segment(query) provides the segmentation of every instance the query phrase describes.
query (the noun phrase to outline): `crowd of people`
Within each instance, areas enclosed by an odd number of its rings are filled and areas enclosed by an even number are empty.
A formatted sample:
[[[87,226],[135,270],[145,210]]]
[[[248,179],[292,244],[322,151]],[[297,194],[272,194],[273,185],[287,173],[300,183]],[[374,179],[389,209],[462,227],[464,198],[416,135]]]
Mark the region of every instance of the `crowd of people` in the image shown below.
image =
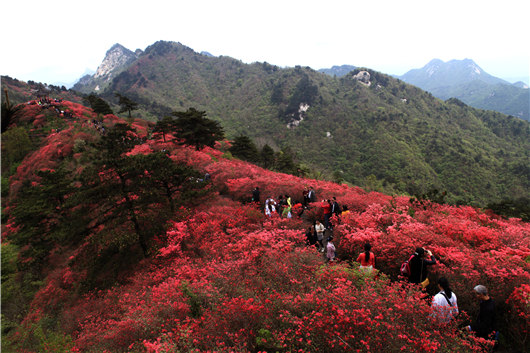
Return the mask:
[[[103,135],[107,134],[106,133],[105,127],[102,122],[96,119],[92,119],[92,121],[91,121],[95,129]]]
[[[340,215],[345,215],[350,212],[346,204],[340,207],[335,197],[321,201],[321,206],[324,212],[324,220],[317,219],[307,228],[306,237],[306,245],[315,247],[318,252],[325,253],[328,263],[336,260],[337,254],[333,235],[328,233],[333,232],[332,216],[336,215],[340,223]],[[473,290],[476,297],[480,302],[479,312],[474,324],[464,327],[467,331],[472,332],[478,337],[495,340],[497,345],[499,332],[497,331],[495,301],[489,296],[486,286],[476,285]],[[428,267],[438,263],[431,251],[422,247],[417,247],[412,255],[402,264],[402,274],[409,283],[415,284],[424,289],[429,285],[428,272]],[[432,299],[433,317],[446,324],[454,320],[459,313],[456,294],[452,290],[446,277],[439,277],[437,283],[439,291]],[[265,201],[264,213],[269,217],[277,213],[280,217],[291,218],[295,209],[299,207],[301,211],[298,216],[316,202],[316,194],[313,187],[304,187],[303,192],[303,204],[294,204],[289,195],[281,195],[276,199],[270,195]],[[372,247],[370,243],[365,243],[364,252],[360,253],[356,260],[359,265],[359,269],[365,273],[376,274],[376,255],[371,251]],[[252,192],[252,201],[260,205],[260,190],[258,186]]]

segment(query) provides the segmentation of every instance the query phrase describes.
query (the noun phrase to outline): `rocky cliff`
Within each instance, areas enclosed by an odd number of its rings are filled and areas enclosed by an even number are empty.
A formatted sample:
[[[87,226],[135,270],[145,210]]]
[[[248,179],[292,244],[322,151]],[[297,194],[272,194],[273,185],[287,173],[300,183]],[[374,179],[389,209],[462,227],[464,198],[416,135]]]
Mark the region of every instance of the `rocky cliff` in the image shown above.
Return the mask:
[[[107,51],[104,59],[97,69],[95,74],[91,76],[86,75],[75,84],[73,89],[87,93],[90,91],[99,90],[101,86],[108,82],[119,73],[121,68],[123,68],[132,61],[138,58],[138,56],[144,51],[137,49],[134,53],[117,42]]]

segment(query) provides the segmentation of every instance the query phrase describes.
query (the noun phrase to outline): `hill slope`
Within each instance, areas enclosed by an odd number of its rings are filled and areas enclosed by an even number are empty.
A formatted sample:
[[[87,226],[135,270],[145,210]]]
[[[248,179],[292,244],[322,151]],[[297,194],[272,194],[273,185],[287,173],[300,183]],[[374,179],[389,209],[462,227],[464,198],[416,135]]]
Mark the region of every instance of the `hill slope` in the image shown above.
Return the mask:
[[[56,116],[54,108],[25,103],[16,115],[17,126],[12,126],[2,137],[3,149],[9,132],[34,133],[37,127],[43,135],[35,150],[24,156],[9,182],[8,221],[2,235],[2,348],[13,352],[58,351],[102,352],[211,351],[306,351],[349,352],[357,350],[437,352],[441,351],[475,352],[485,350],[485,345],[459,329],[479,310],[471,289],[478,283],[486,284],[495,297],[502,342],[512,348],[527,350],[529,343],[524,338],[530,324],[526,295],[530,287],[530,225],[515,219],[503,219],[481,209],[415,202],[406,196],[393,197],[352,187],[276,173],[226,156],[221,145],[199,151],[154,139],[137,142],[148,134],[149,126],[144,120],[125,121],[111,114],[99,118],[92,110],[66,100],[56,106],[75,113],[74,119]],[[263,216],[263,204],[247,203],[252,188],[259,185],[263,195],[291,194],[296,204],[305,185],[313,185],[319,199],[336,197],[339,203],[350,208],[333,231],[338,260],[328,264],[325,256],[306,244],[305,229],[323,215],[322,202],[315,202],[301,214],[302,208],[294,206],[292,219]],[[429,267],[427,294],[438,293],[436,282],[441,275],[449,279],[462,314],[442,330],[433,330],[437,314],[419,289],[398,279],[400,265],[418,245],[433,251],[438,263]],[[155,191],[175,167],[211,173],[213,184],[181,179],[181,183],[203,187],[210,193],[190,198],[187,188],[178,193],[189,202],[171,211],[166,222],[157,222],[165,196]],[[360,271],[354,261],[366,242],[372,243],[378,277]],[[134,236],[136,226],[148,232],[149,251],[141,252]],[[101,119],[109,131],[105,134],[94,129],[93,119]],[[141,199],[145,202],[131,213],[125,211]],[[100,184],[120,186],[101,192]],[[108,215],[117,216],[104,223],[97,222]],[[91,197],[86,203],[80,196]]]

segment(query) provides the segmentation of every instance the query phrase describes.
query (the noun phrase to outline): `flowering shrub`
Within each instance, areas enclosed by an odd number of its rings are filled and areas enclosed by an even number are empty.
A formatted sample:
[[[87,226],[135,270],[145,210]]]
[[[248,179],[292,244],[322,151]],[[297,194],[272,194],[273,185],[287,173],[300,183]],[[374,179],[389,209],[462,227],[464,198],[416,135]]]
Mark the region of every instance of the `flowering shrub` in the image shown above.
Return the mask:
[[[406,196],[393,197],[352,187],[272,172],[242,161],[222,158],[225,142],[201,151],[149,139],[130,151],[129,155],[147,154],[165,149],[172,160],[211,174],[213,185],[220,191],[206,202],[193,208],[179,207],[165,229],[155,236],[157,247],[151,255],[117,275],[118,282],[113,288],[80,294],[79,285],[87,273],[68,267],[65,254],[52,255],[46,283],[33,299],[30,313],[12,340],[19,343],[28,338],[32,327],[48,317],[54,317],[60,334],[73,339],[74,351],[197,352],[317,351],[324,352],[376,351],[381,352],[409,351],[442,352],[457,351],[476,352],[486,350],[491,344],[458,331],[459,324],[468,324],[478,311],[478,304],[471,292],[476,284],[485,284],[497,305],[498,325],[507,342],[528,349],[530,273],[530,225],[515,219],[505,220],[476,208],[431,204],[411,204]],[[98,138],[71,127],[47,138],[41,149],[26,157],[11,180],[11,187],[19,187],[24,179],[34,179],[34,170],[59,167],[62,159],[70,155],[76,139],[90,140]],[[342,205],[348,205],[351,213],[334,219],[337,253],[344,261],[328,265],[323,256],[304,243],[308,220],[322,217],[321,199],[333,197]],[[314,186],[318,199],[302,218],[282,219],[277,216],[268,218],[253,204],[246,204],[255,185],[260,187],[263,197],[289,194],[294,202],[301,201],[304,186]],[[429,268],[430,285],[425,294],[399,280],[399,268],[418,245],[432,251],[439,262]],[[456,322],[445,326],[431,317],[430,301],[425,296],[437,293],[436,280],[441,276],[448,278],[456,295],[461,313]],[[360,272],[354,261],[369,241],[377,258],[377,277]],[[71,257],[97,244],[91,239],[76,248],[62,250]],[[135,121],[138,136],[143,137],[150,125]],[[87,108],[65,101],[65,106],[84,114]],[[117,116],[104,116],[105,124],[123,122]],[[10,235],[18,231],[9,221],[6,229]]]

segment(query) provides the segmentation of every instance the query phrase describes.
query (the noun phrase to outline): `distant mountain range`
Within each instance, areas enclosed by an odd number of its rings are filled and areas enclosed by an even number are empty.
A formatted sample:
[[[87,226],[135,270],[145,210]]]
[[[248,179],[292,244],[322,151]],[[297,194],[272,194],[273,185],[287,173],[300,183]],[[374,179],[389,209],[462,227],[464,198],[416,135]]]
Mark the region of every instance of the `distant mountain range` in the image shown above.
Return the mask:
[[[332,68],[328,69],[320,69],[317,71],[327,74],[327,75],[341,77],[356,69],[357,68],[356,66],[348,65],[342,65],[340,66],[332,66]]]
[[[526,120],[530,120],[529,110],[530,102],[530,92],[528,85],[521,81],[512,83],[488,74],[471,59],[443,61],[439,59],[433,59],[421,69],[413,69],[401,76],[393,75],[397,78],[426,90],[442,100],[456,98],[469,105],[479,109],[494,110]],[[329,75],[340,77],[348,73],[348,69],[356,67],[348,65],[334,66],[330,69],[324,69],[318,70]]]

